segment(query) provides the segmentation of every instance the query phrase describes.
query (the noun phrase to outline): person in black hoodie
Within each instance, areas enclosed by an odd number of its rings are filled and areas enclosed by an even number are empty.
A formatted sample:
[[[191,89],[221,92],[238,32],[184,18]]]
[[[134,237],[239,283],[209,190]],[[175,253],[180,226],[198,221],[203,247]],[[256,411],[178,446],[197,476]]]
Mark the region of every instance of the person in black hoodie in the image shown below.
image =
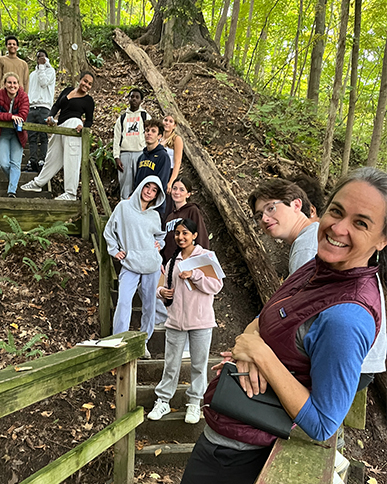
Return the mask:
[[[169,155],[163,146],[159,143],[164,131],[164,127],[162,122],[156,119],[151,119],[144,122],[145,130],[145,138],[146,146],[143,151],[143,153],[138,160],[137,165],[137,171],[134,185],[134,189],[136,189],[143,179],[150,175],[154,175],[160,178],[165,193],[166,193],[168,181],[169,181],[171,166]],[[165,201],[158,211],[163,214],[165,210]]]

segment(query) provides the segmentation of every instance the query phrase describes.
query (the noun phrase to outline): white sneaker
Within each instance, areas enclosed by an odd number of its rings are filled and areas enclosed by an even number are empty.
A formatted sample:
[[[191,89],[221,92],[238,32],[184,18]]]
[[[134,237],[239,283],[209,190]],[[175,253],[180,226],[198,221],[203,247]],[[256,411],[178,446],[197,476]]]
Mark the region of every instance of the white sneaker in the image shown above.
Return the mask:
[[[148,349],[146,343],[145,346],[145,351],[143,357],[142,355],[142,359],[151,359],[151,354]]]
[[[336,451],[335,460],[335,471],[339,474],[341,474],[347,470],[350,464],[350,462],[345,458],[343,454],[342,454],[338,451]]]
[[[171,412],[169,403],[165,402],[163,402],[159,397],[156,401],[152,410],[147,416],[148,419],[153,420],[158,420],[162,418],[162,417],[167,414]]]
[[[190,359],[190,351],[188,350],[184,350],[182,355],[182,359]]]
[[[344,484],[344,482],[337,473],[338,472],[334,471],[333,478],[333,484]]]
[[[73,201],[77,200],[76,199],[76,196],[70,194],[66,192],[55,198],[55,200]]]
[[[25,191],[41,192],[42,190],[42,188],[37,185],[34,181],[35,180],[31,180],[31,181],[21,186],[20,188]]]
[[[187,404],[187,409],[185,417],[185,423],[194,424],[198,423],[200,419],[200,405],[196,404]]]

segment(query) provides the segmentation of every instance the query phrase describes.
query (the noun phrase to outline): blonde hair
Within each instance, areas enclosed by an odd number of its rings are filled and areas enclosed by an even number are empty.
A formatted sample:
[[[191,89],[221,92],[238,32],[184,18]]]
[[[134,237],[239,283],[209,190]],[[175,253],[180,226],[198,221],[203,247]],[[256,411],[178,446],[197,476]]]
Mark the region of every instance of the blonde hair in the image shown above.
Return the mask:
[[[6,80],[10,77],[15,77],[20,85],[20,80],[19,75],[13,72],[8,72],[6,73],[5,73],[2,79],[2,84],[5,85]]]
[[[166,117],[170,117],[174,120],[175,126],[175,127],[172,132],[171,136],[169,136],[166,140],[165,147],[167,147],[173,149],[174,149],[174,146],[177,135],[175,131],[175,129],[178,123],[173,115],[169,113],[167,113],[166,115],[165,113],[164,120]]]

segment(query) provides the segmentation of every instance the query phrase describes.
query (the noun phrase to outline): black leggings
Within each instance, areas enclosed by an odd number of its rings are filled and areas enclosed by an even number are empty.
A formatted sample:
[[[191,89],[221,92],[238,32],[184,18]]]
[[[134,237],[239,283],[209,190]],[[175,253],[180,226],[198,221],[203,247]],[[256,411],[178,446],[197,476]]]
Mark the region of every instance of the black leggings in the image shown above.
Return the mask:
[[[202,433],[199,438],[193,450],[188,462],[182,479],[180,484],[253,484],[264,465],[272,449],[272,446],[259,449],[240,451],[213,444]]]

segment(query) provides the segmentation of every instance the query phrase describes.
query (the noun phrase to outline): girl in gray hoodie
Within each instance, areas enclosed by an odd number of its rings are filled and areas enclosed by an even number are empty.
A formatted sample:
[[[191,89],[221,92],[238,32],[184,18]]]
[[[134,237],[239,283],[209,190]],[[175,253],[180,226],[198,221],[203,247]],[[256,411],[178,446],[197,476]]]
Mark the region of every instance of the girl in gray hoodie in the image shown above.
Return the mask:
[[[140,281],[143,294],[142,305],[141,331],[147,332],[149,340],[153,333],[155,321],[156,289],[159,279],[162,260],[159,251],[164,245],[165,232],[161,231],[161,222],[159,214],[154,210],[163,203],[165,198],[160,179],[155,176],[148,176],[138,186],[129,200],[122,200],[115,209],[105,227],[104,234],[109,254],[120,261],[122,265],[119,277],[119,296],[113,322],[113,334],[128,331],[132,312],[132,300]],[[145,357],[151,358],[146,346]]]

